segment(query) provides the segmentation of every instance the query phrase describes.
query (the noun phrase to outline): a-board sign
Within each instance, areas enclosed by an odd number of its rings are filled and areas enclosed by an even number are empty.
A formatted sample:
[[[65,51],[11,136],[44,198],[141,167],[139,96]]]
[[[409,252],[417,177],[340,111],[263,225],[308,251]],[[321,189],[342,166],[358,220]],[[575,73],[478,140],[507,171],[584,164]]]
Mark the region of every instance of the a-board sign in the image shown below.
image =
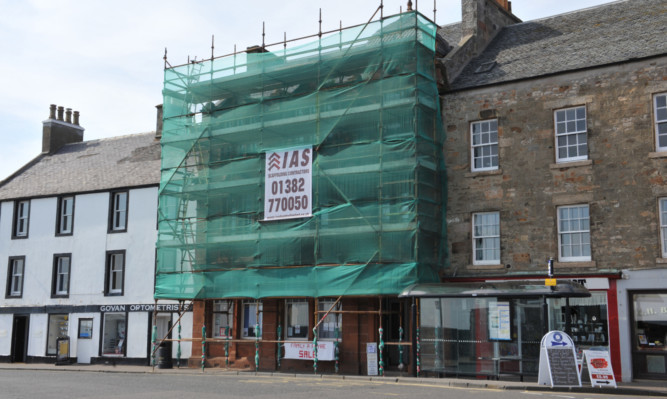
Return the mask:
[[[377,347],[377,343],[373,342],[374,343],[366,343],[367,369],[367,375],[378,375],[378,360]]]
[[[617,387],[611,363],[610,355],[608,351],[585,350],[583,351],[592,387]]]
[[[560,387],[581,386],[581,380],[577,364],[575,348],[573,341],[565,332],[559,331],[552,331],[543,336],[540,346],[540,358],[538,380],[538,385],[549,385],[553,387]]]

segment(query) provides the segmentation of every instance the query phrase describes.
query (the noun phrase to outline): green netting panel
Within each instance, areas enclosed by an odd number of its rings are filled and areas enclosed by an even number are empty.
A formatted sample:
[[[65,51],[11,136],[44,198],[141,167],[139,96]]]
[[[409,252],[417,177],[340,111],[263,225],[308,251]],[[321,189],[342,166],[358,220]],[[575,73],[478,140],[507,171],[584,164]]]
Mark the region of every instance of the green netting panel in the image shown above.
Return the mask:
[[[435,282],[444,264],[444,208],[445,190],[442,151],[443,133],[434,73],[435,25],[419,14],[410,12],[331,34],[308,44],[275,52],[247,53],[165,69],[162,150],[162,176],[160,188],[156,298],[192,299],[199,298],[324,296],[396,294],[412,283]],[[312,217],[264,221],[264,193],[266,153],[296,147],[312,148]]]

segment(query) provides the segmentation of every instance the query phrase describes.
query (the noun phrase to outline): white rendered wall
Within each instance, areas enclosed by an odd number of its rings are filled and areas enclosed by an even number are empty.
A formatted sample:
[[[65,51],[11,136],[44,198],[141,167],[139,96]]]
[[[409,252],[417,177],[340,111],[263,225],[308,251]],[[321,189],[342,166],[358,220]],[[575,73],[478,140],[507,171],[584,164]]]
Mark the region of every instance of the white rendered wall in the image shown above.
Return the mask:
[[[12,336],[13,316],[12,314],[0,314],[0,355],[9,355],[11,352],[11,340]]]
[[[129,189],[127,231],[118,233],[108,233],[108,224],[110,197],[109,192],[75,195],[73,236],[56,236],[57,197],[31,199],[30,205],[28,239],[11,239],[14,201],[0,202],[0,270],[2,307],[35,307],[59,305],[69,306],[144,304],[149,305],[154,304],[155,243],[157,238],[157,209],[158,187]],[[148,311],[133,312],[128,313],[127,357],[146,358],[150,337]],[[125,250],[124,288],[121,296],[105,296],[106,251]],[[51,291],[54,254],[71,254],[69,297],[65,298],[51,298]],[[45,357],[48,322],[48,314],[35,313],[30,316],[29,329],[28,356]],[[9,256],[25,256],[23,294],[21,298],[4,298],[6,284],[8,260]],[[76,356],[78,325],[78,319],[94,317],[93,340],[95,344],[94,356],[98,356],[101,330],[101,313],[80,314],[72,313],[69,320],[70,356]],[[12,314],[0,314],[0,356],[7,356],[11,353]],[[185,339],[191,337],[191,317],[190,313],[189,335],[185,335],[185,325],[182,334]],[[175,303],[161,300],[160,304]]]

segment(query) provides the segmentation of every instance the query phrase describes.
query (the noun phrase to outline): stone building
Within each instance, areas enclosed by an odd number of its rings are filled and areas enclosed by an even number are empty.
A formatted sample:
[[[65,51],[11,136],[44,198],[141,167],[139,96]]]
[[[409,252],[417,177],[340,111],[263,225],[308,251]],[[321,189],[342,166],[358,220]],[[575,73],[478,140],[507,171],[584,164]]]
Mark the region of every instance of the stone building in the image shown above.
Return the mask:
[[[593,294],[590,298],[551,300],[548,314],[542,312],[540,301],[511,300],[511,340],[493,343],[487,348],[458,346],[459,360],[444,355],[456,367],[465,354],[492,359],[531,357],[529,346],[543,335],[542,325],[569,332],[580,348],[608,347],[617,378],[666,378],[667,304],[667,186],[664,181],[667,176],[667,4],[661,0],[620,1],[528,22],[481,20],[497,4],[483,0],[470,2],[479,20],[441,27],[440,33],[451,43],[460,43],[441,61],[447,81],[441,92],[446,138],[444,149],[448,186],[446,217],[449,266],[442,277],[446,283],[511,281],[517,279],[543,281],[547,274],[548,259],[552,258],[555,279],[582,281]],[[498,371],[534,373],[536,363],[518,362],[506,366],[488,363]],[[487,333],[472,324],[466,328],[480,340],[488,340]],[[461,318],[459,309],[444,317]]]

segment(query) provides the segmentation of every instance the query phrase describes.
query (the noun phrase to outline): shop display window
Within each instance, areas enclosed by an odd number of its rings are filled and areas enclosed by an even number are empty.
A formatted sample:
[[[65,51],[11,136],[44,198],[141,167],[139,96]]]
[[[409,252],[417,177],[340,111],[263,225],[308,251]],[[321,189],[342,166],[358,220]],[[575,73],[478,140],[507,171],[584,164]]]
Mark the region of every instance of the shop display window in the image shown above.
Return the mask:
[[[577,347],[581,349],[586,349],[592,347],[609,346],[607,299],[606,292],[594,292],[587,298],[556,298],[552,299],[553,303],[549,328],[553,330],[565,331],[569,334]]]
[[[320,324],[318,327],[318,339],[329,339],[333,340],[337,338],[336,329],[338,330],[338,340],[342,339],[342,313],[332,313],[343,309],[340,300],[338,303],[333,299],[324,299],[318,301],[318,319],[324,316],[325,312],[329,311],[335,303],[337,304]]]
[[[290,300],[286,300],[285,313],[286,311],[286,339],[308,339],[309,325],[308,302],[304,299],[292,299]]]
[[[244,301],[242,305],[243,311],[242,327],[243,325],[242,336],[244,338],[253,338],[257,337],[261,338],[262,334],[263,308],[262,302],[250,301]]]
[[[126,313],[105,313],[103,319],[103,332],[102,355],[107,356],[125,356],[127,343],[126,342]]]
[[[234,313],[233,309],[234,305],[233,301],[227,300],[215,300],[213,303],[213,337],[218,338],[231,338],[232,334]]]
[[[647,350],[664,350],[667,339],[667,294],[645,293],[647,294],[634,294],[634,330],[636,339],[635,343],[636,349]]]
[[[63,338],[68,336],[68,324],[69,318],[67,314],[50,314],[48,319],[47,348],[47,355],[55,356],[57,352],[57,338]]]

